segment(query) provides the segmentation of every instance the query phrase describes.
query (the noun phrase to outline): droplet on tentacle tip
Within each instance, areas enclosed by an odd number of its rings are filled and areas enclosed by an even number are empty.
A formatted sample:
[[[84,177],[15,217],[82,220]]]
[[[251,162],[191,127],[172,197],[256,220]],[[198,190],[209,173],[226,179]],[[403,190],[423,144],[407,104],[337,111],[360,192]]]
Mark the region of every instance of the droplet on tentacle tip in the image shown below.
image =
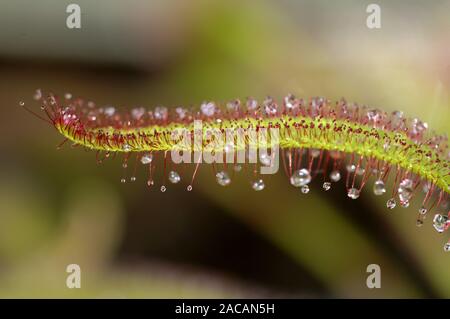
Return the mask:
[[[308,184],[311,180],[311,176],[308,170],[304,168],[299,170],[294,171],[294,172],[290,178],[290,184],[296,187],[300,187]]]
[[[149,187],[154,185],[154,181],[152,180],[147,180],[147,186],[149,186]]]
[[[311,149],[310,152],[310,154],[312,158],[316,158],[319,157],[321,151],[318,149]]]
[[[331,189],[331,183],[329,182],[324,182],[323,184],[323,188],[326,192],[327,191]]]
[[[137,181],[136,180],[136,178],[137,177],[134,176],[130,177],[130,181],[133,182]]]
[[[132,149],[133,148],[129,145],[125,143],[124,145],[123,143],[122,150],[125,152],[130,152]]]
[[[373,187],[373,191],[376,196],[380,196],[384,194],[386,191],[385,185],[383,181],[381,180],[376,180]]]
[[[427,209],[423,206],[419,209],[419,214],[421,215],[425,215],[427,213]]]
[[[422,190],[425,194],[426,193],[431,189],[431,183],[427,181],[422,185]]]
[[[444,246],[444,251],[446,252],[450,252],[450,242],[447,242]]]
[[[160,120],[166,120],[168,116],[168,109],[166,107],[162,106],[157,106],[154,111],[154,115],[155,119]]]
[[[264,181],[261,179],[258,180],[253,182],[252,187],[255,191],[260,191],[264,189],[265,187]]]
[[[400,206],[403,208],[408,208],[410,204],[411,203],[407,200],[403,201],[400,201]]]
[[[396,202],[394,198],[390,198],[392,199],[389,199],[386,203],[387,208],[392,209],[396,207]]]
[[[357,189],[355,188],[351,188],[349,189],[347,194],[349,198],[353,199],[357,199],[359,197],[360,193],[361,192]]]
[[[271,156],[265,152],[261,153],[260,154],[260,160],[261,164],[265,166],[269,166],[271,164],[272,160]]]
[[[408,179],[403,179],[400,183],[398,189],[398,195],[401,203],[402,202],[408,202],[412,196],[413,190],[413,184],[412,180]]]
[[[284,97],[284,104],[287,110],[292,110],[296,108],[297,108],[300,102],[300,101],[296,99],[296,98],[293,94],[289,93],[288,95]]]
[[[126,179],[125,178],[121,178],[121,183],[126,183]]]
[[[153,155],[151,153],[147,153],[142,156],[140,160],[142,164],[146,165],[151,163],[153,159]]]
[[[234,99],[236,100],[230,101],[226,104],[227,109],[231,112],[235,112],[239,111],[241,103],[242,102],[238,99]]]
[[[237,164],[233,166],[233,168],[235,172],[240,172],[242,170],[242,166]]]
[[[25,104],[24,101],[19,101],[19,105],[22,106],[26,105]]]
[[[106,106],[103,111],[106,116],[111,117],[114,115],[116,110],[115,109],[113,106]]]
[[[193,188],[192,185],[188,185],[187,188],[188,193],[189,192],[192,191]]]
[[[180,182],[181,178],[179,174],[178,173],[174,171],[170,171],[169,174],[168,178],[171,183],[175,184],[179,182]]]
[[[230,184],[231,182],[231,180],[227,173],[223,171],[216,173],[216,179],[218,184],[222,186],[226,186]]]
[[[421,227],[422,226],[424,222],[422,217],[423,216],[419,215],[416,220],[416,225],[417,227]]]
[[[333,170],[330,174],[330,178],[333,182],[337,182],[341,179],[341,175],[339,171],[337,170]]]
[[[433,226],[437,232],[441,233],[444,232],[450,222],[447,216],[442,214],[436,214],[433,219]]]
[[[34,100],[38,100],[42,99],[42,93],[41,89],[37,89],[35,92],[35,94],[33,96]]]
[[[166,186],[162,185],[164,186],[161,186],[160,190],[161,192],[165,192],[166,190]]]
[[[68,92],[64,94],[65,99],[70,100],[72,98],[72,94]]]
[[[304,195],[305,194],[309,193],[310,189],[308,185],[304,185],[301,187],[301,191]]]
[[[360,176],[363,175],[364,175],[365,171],[365,168],[361,167],[357,167],[356,170],[356,174]]]
[[[247,99],[246,104],[247,110],[248,110],[252,111],[257,109],[258,105],[258,104],[257,100],[251,97],[250,97],[248,98]]]
[[[216,106],[214,102],[203,102],[200,107],[202,114],[208,117],[212,116],[215,114],[216,110]]]
[[[349,164],[345,166],[347,167],[346,168],[347,172],[351,173],[355,172],[356,168],[357,167],[353,164]]]
[[[278,106],[271,97],[267,97],[263,102],[264,111],[266,115],[270,116],[272,115],[276,115],[278,110]]]

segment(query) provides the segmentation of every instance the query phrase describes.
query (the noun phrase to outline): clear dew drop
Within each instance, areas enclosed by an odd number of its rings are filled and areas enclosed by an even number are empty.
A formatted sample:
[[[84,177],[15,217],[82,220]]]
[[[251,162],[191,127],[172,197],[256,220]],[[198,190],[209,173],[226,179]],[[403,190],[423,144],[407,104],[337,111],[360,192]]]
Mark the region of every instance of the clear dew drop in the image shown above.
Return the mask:
[[[32,97],[36,100],[40,100],[42,97],[42,93],[41,89],[37,89],[35,92],[34,96]]]
[[[264,189],[265,185],[263,180],[261,179],[258,180],[253,182],[252,187],[255,191],[260,191]]]
[[[386,203],[387,208],[392,209],[394,209],[396,206],[396,202],[394,198],[390,198],[392,199],[389,199]]]
[[[356,174],[360,176],[364,175],[365,171],[365,169],[361,167],[358,167],[356,170]]]
[[[416,220],[416,225],[417,227],[421,227],[422,226],[424,222],[422,216],[419,216]]]
[[[140,160],[142,164],[146,165],[151,163],[153,159],[153,155],[149,153],[147,153],[142,156]]]
[[[410,204],[411,203],[407,200],[403,201],[400,201],[400,206],[404,208],[408,208]]]
[[[130,152],[132,149],[133,148],[129,145],[125,143],[124,145],[123,143],[122,150],[126,152]]]
[[[413,190],[413,184],[412,180],[408,179],[403,179],[400,183],[398,189],[398,195],[401,202],[408,202],[412,196]]]
[[[265,152],[261,153],[260,154],[260,160],[261,164],[263,164],[265,166],[269,166],[271,163],[271,156]]]
[[[427,213],[427,209],[423,206],[419,209],[419,214],[421,215],[425,215]]]
[[[303,169],[297,170],[293,173],[290,179],[290,184],[296,187],[300,187],[308,184],[311,180],[311,176],[308,170],[304,168]]]
[[[450,242],[449,242],[445,244],[444,247],[444,251],[446,252],[450,252]]]
[[[358,189],[354,188],[350,188],[348,191],[348,194],[347,194],[349,198],[353,199],[357,199],[359,196],[360,195],[360,191]]]
[[[226,104],[227,109],[232,112],[234,112],[239,111],[239,110],[241,103],[239,99],[238,99],[231,101]]]
[[[337,182],[341,179],[341,175],[339,171],[337,170],[333,170],[330,174],[330,178],[333,182]]]
[[[310,152],[311,157],[315,158],[319,157],[320,153],[320,150],[318,149],[311,149]]]
[[[373,187],[373,191],[376,196],[380,196],[384,194],[386,191],[385,185],[383,181],[381,180],[376,180]]]
[[[181,178],[179,174],[178,173],[174,171],[170,171],[169,174],[168,178],[171,183],[175,184],[179,182],[180,182]]]
[[[242,166],[240,165],[234,165],[233,169],[234,169],[235,172],[240,172],[242,170]]]
[[[142,118],[146,112],[145,108],[141,107],[137,108],[133,108],[131,111],[131,115],[134,120],[138,120]]]
[[[248,110],[252,111],[256,109],[257,109],[258,105],[258,103],[256,99],[249,97],[246,102],[246,106]]]
[[[431,183],[427,181],[428,182],[425,182],[422,186],[422,190],[425,194],[426,193],[431,189]]]
[[[115,109],[113,106],[108,106],[104,108],[104,114],[109,117],[112,117],[115,113],[116,110]]]
[[[176,114],[177,112],[178,118],[178,119],[182,120],[186,117],[187,111],[187,110],[182,107],[177,107],[175,110]]]
[[[218,184],[222,186],[226,186],[230,184],[231,182],[231,180],[229,176],[226,172],[222,171],[216,174],[216,179]]]
[[[162,106],[157,106],[154,111],[154,115],[155,119],[160,120],[166,120],[168,117],[168,109],[166,107]]]
[[[349,164],[345,166],[347,167],[346,168],[347,172],[351,173],[355,172],[356,168],[357,167],[353,164]]]
[[[162,185],[164,186],[161,186],[160,190],[161,192],[165,192],[166,190],[166,186]]]
[[[305,194],[309,193],[310,189],[308,185],[304,185],[301,187],[301,191],[304,195]]]
[[[271,97],[267,97],[263,102],[264,110],[265,114],[270,116],[271,115],[276,115],[278,110],[278,107]]]
[[[329,182],[324,182],[323,184],[323,188],[326,192],[327,191],[331,189],[331,183]]]
[[[205,116],[209,117],[214,115],[216,111],[216,106],[214,102],[203,102],[200,107],[201,111]]]
[[[433,226],[437,232],[441,233],[445,230],[447,225],[450,223],[447,216],[440,214],[436,214],[433,219]]]
[[[226,153],[230,153],[234,152],[235,146],[233,142],[229,142],[225,144],[224,148],[224,152]]]

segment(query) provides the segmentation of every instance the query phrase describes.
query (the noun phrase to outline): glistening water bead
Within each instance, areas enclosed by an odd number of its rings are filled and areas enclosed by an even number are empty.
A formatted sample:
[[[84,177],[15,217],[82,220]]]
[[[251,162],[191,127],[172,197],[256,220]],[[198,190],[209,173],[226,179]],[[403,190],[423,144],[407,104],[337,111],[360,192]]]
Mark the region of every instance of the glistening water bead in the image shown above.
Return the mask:
[[[20,102],[24,109],[55,127],[65,138],[59,146],[72,144],[96,151],[98,163],[102,163],[105,159],[120,156],[125,167],[135,159],[146,166],[147,182],[149,186],[153,185],[154,176],[159,176],[156,171],[164,171],[163,178],[171,183],[181,182],[178,174],[170,170],[171,151],[179,149],[179,139],[172,139],[174,131],[181,129],[187,132],[187,143],[197,135],[201,136],[200,143],[188,143],[181,148],[183,153],[194,154],[194,144],[204,150],[211,141],[204,136],[214,136],[213,132],[240,131],[247,134],[239,145],[226,140],[223,135],[215,138],[219,142],[214,152],[223,151],[233,160],[215,166],[216,181],[224,187],[231,183],[229,173],[251,168],[253,178],[249,184],[257,191],[265,186],[255,177],[259,168],[267,168],[278,159],[271,148],[275,142],[280,149],[281,166],[292,185],[306,192],[313,178],[323,178],[322,188],[327,191],[331,186],[330,182],[344,181],[349,197],[355,199],[359,197],[362,190],[374,177],[373,192],[376,196],[384,195],[388,186],[394,191],[385,205],[390,209],[395,208],[397,197],[400,207],[412,206],[414,197],[423,196],[423,210],[442,209],[446,212],[450,188],[448,137],[430,131],[427,124],[415,118],[406,118],[402,112],[387,113],[381,110],[369,108],[342,99],[334,103],[322,97],[302,99],[290,94],[279,103],[269,96],[260,103],[255,98],[248,98],[245,103],[235,98],[224,107],[213,101],[203,102],[199,109],[182,107],[172,109],[160,105],[150,110],[142,107],[133,108],[126,112],[120,112],[113,106],[98,107],[94,102],[79,98],[61,99],[53,94],[44,94],[39,90],[35,95],[44,116],[39,115]],[[240,163],[233,152],[255,147],[257,163]],[[438,214],[444,217],[436,217],[435,228],[447,230],[449,225],[440,221],[448,215]],[[264,143],[257,137],[250,137],[252,132],[268,132]],[[205,165],[196,165],[187,190],[192,189],[197,170]],[[194,122],[202,121],[201,127],[195,130]],[[416,189],[423,189],[426,194],[417,194]],[[165,184],[160,191],[165,191]]]
[[[394,209],[396,206],[396,202],[394,198],[390,198],[392,199],[389,199],[386,203],[387,208],[392,209]]]
[[[308,184],[311,180],[311,176],[308,170],[304,168],[295,171],[290,178],[291,185],[292,185],[296,187],[300,187]]]
[[[149,164],[151,163],[153,158],[152,154],[148,153],[146,154],[144,154],[141,158],[141,163],[145,165]]]
[[[258,180],[254,182],[253,181],[252,188],[256,191],[260,191],[264,189],[265,185],[263,180],[261,179]]]
[[[354,188],[350,188],[348,191],[348,197],[352,199],[357,199],[360,195],[360,191],[358,189]]]
[[[331,189],[331,183],[329,182],[324,182],[323,184],[323,188],[326,192],[327,191]]]
[[[218,184],[222,186],[226,186],[230,184],[231,182],[231,180],[227,172],[222,171],[217,173],[216,174],[216,180]]]
[[[304,195],[305,194],[309,193],[310,189],[308,185],[304,185],[301,187],[301,191]]]
[[[378,196],[383,195],[386,191],[385,185],[383,181],[382,180],[378,180],[374,182],[373,190],[374,194]]]
[[[341,175],[339,171],[337,170],[333,170],[330,174],[330,178],[333,182],[337,182],[341,179]]]
[[[170,171],[169,173],[169,177],[168,177],[170,182],[174,184],[178,183],[179,181],[180,183],[181,178],[179,174],[178,173],[174,171]]]
[[[401,203],[408,203],[407,205],[409,205],[409,201],[411,199],[413,191],[413,184],[412,180],[408,179],[405,179],[401,181],[398,188],[398,195]]]

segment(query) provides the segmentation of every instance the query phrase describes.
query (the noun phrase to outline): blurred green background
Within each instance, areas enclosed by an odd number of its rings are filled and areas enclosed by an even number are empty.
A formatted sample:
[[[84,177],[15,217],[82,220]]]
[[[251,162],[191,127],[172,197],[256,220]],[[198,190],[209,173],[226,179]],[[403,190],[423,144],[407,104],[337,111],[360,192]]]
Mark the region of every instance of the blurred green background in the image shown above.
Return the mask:
[[[260,99],[269,94],[279,99],[290,92],[303,97],[320,95],[332,99],[343,98],[391,111],[399,109],[412,116],[418,116],[439,132],[449,133],[450,43],[450,1],[376,1],[381,7],[382,29],[366,28],[366,7],[371,1],[282,1],[138,0],[64,1],[0,0],[0,218],[0,297],[240,297],[450,297],[450,256],[441,249],[447,238],[434,232],[428,218],[423,228],[414,227],[419,202],[406,209],[385,210],[387,196],[375,198],[368,187],[357,201],[348,200],[342,184],[325,194],[317,181],[306,196],[291,187],[282,173],[267,178],[264,192],[254,192],[245,176],[237,176],[228,189],[218,186],[210,169],[201,169],[193,192],[187,194],[184,183],[171,187],[164,193],[146,187],[143,170],[135,183],[119,183],[122,172],[119,160],[97,166],[94,153],[68,147],[58,152],[55,148],[62,138],[50,127],[17,107],[20,99],[38,111],[38,105],[31,99],[35,89],[51,90],[61,95],[67,92],[105,104],[121,106],[194,105],[206,100],[222,101],[253,96]],[[82,29],[66,29],[66,7],[71,2],[81,6]],[[82,289],[67,289],[65,267],[72,263],[80,264]],[[367,289],[366,266],[373,263],[381,265],[382,289]]]

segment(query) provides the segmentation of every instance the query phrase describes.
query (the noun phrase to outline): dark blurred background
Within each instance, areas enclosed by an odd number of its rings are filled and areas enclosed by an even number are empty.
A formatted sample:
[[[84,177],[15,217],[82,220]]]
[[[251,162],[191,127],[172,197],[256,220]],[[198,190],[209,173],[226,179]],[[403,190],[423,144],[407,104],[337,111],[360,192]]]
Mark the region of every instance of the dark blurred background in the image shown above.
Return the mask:
[[[279,1],[137,0],[65,1],[0,0],[0,297],[435,297],[450,297],[450,257],[441,248],[447,239],[433,231],[429,218],[422,228],[414,227],[419,202],[406,209],[385,210],[386,197],[374,197],[369,186],[357,201],[349,200],[341,183],[325,194],[319,182],[313,183],[309,195],[303,195],[291,187],[282,173],[267,178],[265,191],[254,193],[245,174],[239,174],[228,188],[217,186],[210,168],[201,168],[193,191],[187,194],[184,182],[171,187],[164,193],[146,187],[143,170],[135,183],[120,184],[122,171],[120,161],[109,161],[97,166],[94,153],[67,147],[57,151],[55,146],[62,140],[53,128],[28,114],[17,103],[22,100],[31,108],[40,110],[32,98],[35,89],[40,88],[62,95],[67,92],[105,104],[118,106],[195,105],[205,100],[223,101],[250,96],[261,98],[269,94],[279,99],[290,92],[303,97],[320,95],[333,99],[344,98],[390,111],[397,109],[421,118],[437,131],[449,134],[450,42],[450,1],[376,1],[381,7],[382,29],[368,29],[366,8],[370,1]],[[67,264],[79,263],[82,273],[82,289],[68,289],[65,284]],[[382,289],[367,289],[366,266],[379,263],[382,273]],[[81,29],[68,29],[66,7],[71,2],[81,6]]]

